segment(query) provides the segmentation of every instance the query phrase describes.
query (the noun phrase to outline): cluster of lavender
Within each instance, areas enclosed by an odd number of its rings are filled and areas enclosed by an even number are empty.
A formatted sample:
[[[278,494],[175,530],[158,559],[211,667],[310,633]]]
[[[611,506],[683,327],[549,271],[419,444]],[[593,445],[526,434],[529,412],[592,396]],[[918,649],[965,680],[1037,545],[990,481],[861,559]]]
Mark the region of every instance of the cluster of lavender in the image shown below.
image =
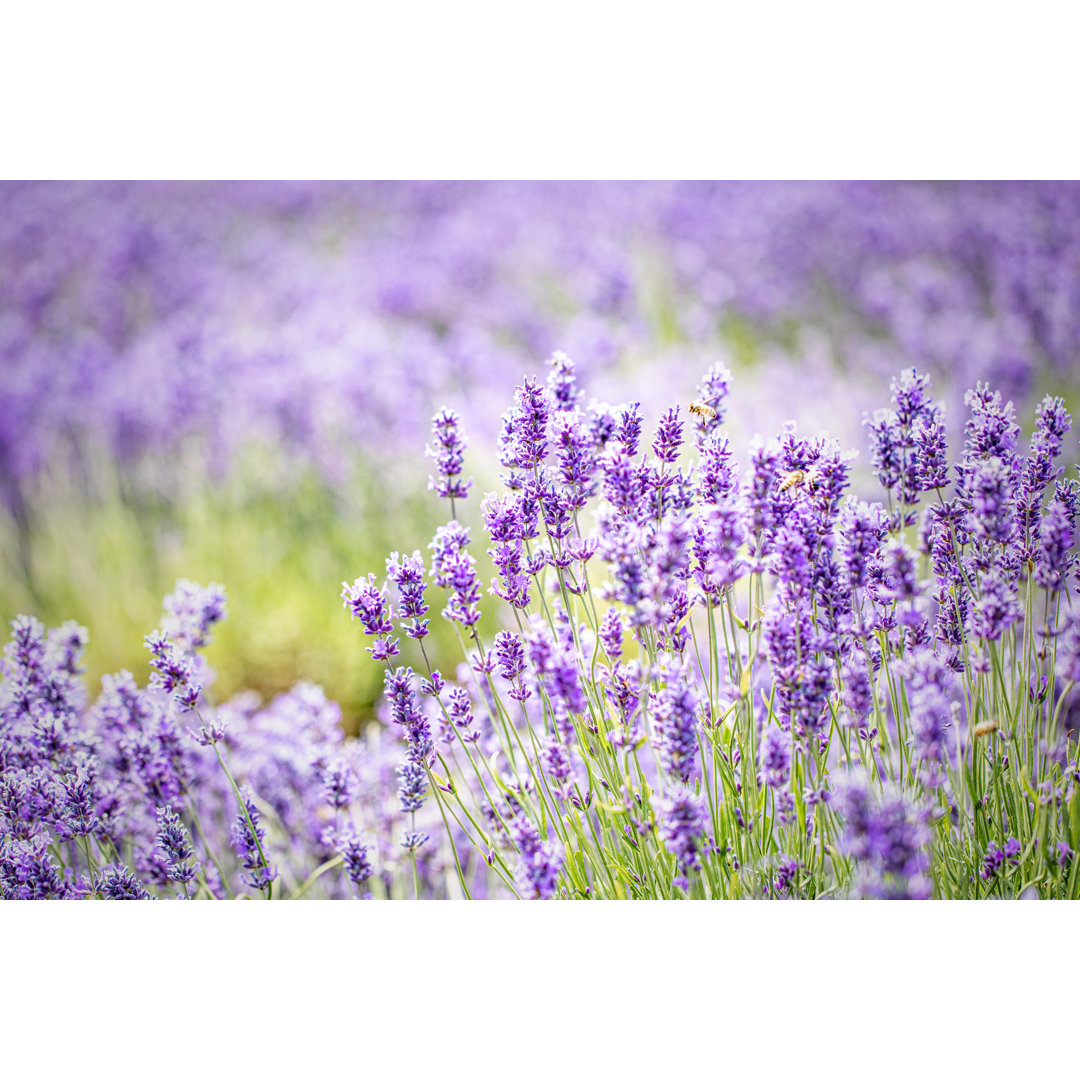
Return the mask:
[[[1073,599],[1080,577],[1075,539],[1080,497],[1070,419],[1060,398],[1044,398],[1025,442],[1012,404],[982,382],[968,395],[964,447],[950,466],[944,412],[925,375],[909,369],[892,383],[892,406],[866,416],[871,465],[884,489],[881,503],[850,496],[852,455],[826,436],[802,437],[794,427],[752,446],[742,470],[725,430],[732,376],[722,365],[707,371],[691,404],[667,408],[650,434],[640,404],[587,403],[568,355],[555,353],[546,380],[526,378],[502,418],[499,453],[504,489],[484,496],[472,526],[458,519],[470,506],[461,420],[444,410],[433,420],[432,488],[451,508],[424,553],[389,555],[384,582],[371,572],[341,591],[385,679],[382,712],[359,738],[344,738],[337,706],[307,683],[265,705],[252,694],[214,703],[213,674],[200,653],[226,609],[223,589],[178,582],[159,629],[146,638],[152,676],[144,687],[127,671],[106,678],[95,702],[78,676],[87,633],[73,623],[48,632],[35,618],[16,618],[0,681],[0,894],[5,898],[85,897],[580,898],[1079,896],[1080,617]],[[429,616],[437,608],[462,647],[456,661],[433,649]]]
[[[73,623],[48,631],[34,618],[19,616],[5,650],[0,685],[0,897],[7,899],[88,898],[126,899],[254,896],[356,898],[405,896],[414,887],[427,896],[460,895],[447,885],[449,870],[433,847],[412,859],[390,838],[397,797],[395,769],[397,750],[378,722],[357,739],[344,738],[339,708],[316,686],[303,682],[265,706],[250,692],[216,705],[208,692],[214,676],[199,651],[210,642],[212,627],[225,616],[225,593],[219,585],[204,588],[185,580],[166,599],[162,627],[146,637],[151,675],[144,687],[127,671],[104,677],[97,701],[91,701],[80,675],[87,632]],[[487,866],[464,863],[461,872],[474,875],[470,894],[485,897]],[[418,834],[443,827],[427,808],[413,819]]]
[[[731,373],[719,366],[707,372],[693,404],[664,412],[647,450],[640,405],[585,404],[570,359],[557,352],[546,383],[526,378],[503,420],[499,452],[505,491],[486,495],[481,506],[495,611],[481,617],[483,585],[470,530],[455,517],[435,533],[426,579],[419,554],[388,559],[386,588],[371,576],[343,589],[345,604],[374,641],[368,652],[386,666],[386,691],[401,740],[399,842],[412,846],[414,810],[434,798],[465,896],[471,885],[459,868],[483,858],[504,890],[521,897],[937,896],[1080,895],[1075,847],[1080,839],[1077,731],[1080,726],[1080,618],[1071,600],[1080,577],[1075,541],[1080,483],[1058,464],[1072,423],[1060,398],[1042,401],[1025,451],[1012,405],[983,383],[969,394],[964,453],[950,469],[943,412],[925,375],[908,369],[892,385],[893,404],[866,417],[871,462],[886,498],[871,504],[848,495],[852,457],[827,437],[802,438],[793,427],[754,446],[741,474],[723,426]],[[464,658],[451,680],[436,668],[414,628],[429,609],[425,580],[443,592],[443,616],[456,627]],[[451,473],[430,485],[447,498],[463,460],[455,453]],[[441,443],[448,425],[440,413],[432,430]],[[399,649],[398,626],[417,642]]]
[[[133,464],[151,450],[171,455],[196,435],[220,470],[247,438],[279,442],[316,463],[336,483],[344,444],[393,448],[415,445],[427,400],[463,391],[487,404],[528,357],[563,344],[573,353],[614,361],[627,346],[657,345],[655,294],[640,270],[644,256],[670,292],[672,329],[695,350],[715,348],[717,324],[728,313],[769,324],[785,317],[828,326],[853,370],[893,370],[900,355],[928,371],[957,371],[964,382],[988,377],[1014,395],[1030,392],[1032,371],[1045,363],[1066,374],[1077,360],[1080,184],[311,184],[4,184],[0,185],[0,391],[0,479],[6,504],[18,505],[42,467],[62,454],[77,462],[103,433],[112,458]],[[392,354],[397,378],[375,378]]]

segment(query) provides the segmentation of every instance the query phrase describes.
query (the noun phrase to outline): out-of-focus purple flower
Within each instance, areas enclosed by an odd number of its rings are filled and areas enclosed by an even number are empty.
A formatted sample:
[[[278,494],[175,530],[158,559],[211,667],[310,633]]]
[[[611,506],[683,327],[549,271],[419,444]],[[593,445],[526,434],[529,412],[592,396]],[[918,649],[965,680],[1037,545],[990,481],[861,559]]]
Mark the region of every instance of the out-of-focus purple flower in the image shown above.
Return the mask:
[[[342,809],[350,805],[356,796],[357,788],[357,779],[348,763],[341,761],[332,761],[326,768],[323,774],[323,790],[326,803],[336,809]]]
[[[1039,527],[1039,542],[1036,559],[1035,580],[1039,586],[1053,592],[1058,592],[1064,589],[1076,564],[1073,529],[1066,509],[1062,502],[1055,498],[1046,510]]]
[[[621,658],[624,632],[623,622],[616,607],[610,607],[605,613],[599,632],[599,639],[606,656],[613,662],[617,662]]]
[[[769,725],[763,733],[759,748],[760,769],[759,782],[775,790],[786,787],[790,778],[790,770],[792,745],[790,732],[786,732],[778,727]]]
[[[668,673],[666,684],[656,693],[653,709],[659,756],[662,767],[672,776],[683,783],[688,783],[693,775],[698,750],[697,725],[700,697],[687,670],[672,667]]]
[[[166,615],[162,625],[171,641],[187,652],[203,647],[211,641],[211,627],[227,615],[225,588],[219,584],[213,583],[205,587],[186,579],[177,581],[174,591],[163,600]]]
[[[508,824],[511,837],[520,857],[517,880],[524,899],[551,899],[558,888],[558,878],[565,858],[556,840],[543,841],[536,827],[522,812],[511,818]]]
[[[662,800],[658,808],[661,816],[660,835],[666,847],[676,857],[677,873],[674,884],[685,889],[690,887],[690,875],[700,871],[702,864],[703,837],[708,823],[708,816],[702,800],[687,789],[682,789],[674,792]]]
[[[571,776],[571,763],[567,749],[556,735],[549,735],[544,744],[540,757],[544,771],[554,785],[553,790],[558,797],[566,797],[569,792],[568,782]]]
[[[885,899],[927,899],[932,893],[927,848],[930,837],[925,811],[907,801],[902,791],[888,784],[876,799],[872,795],[869,775],[860,768],[853,770],[836,785],[834,805],[844,821],[844,831],[840,846],[843,853],[856,860],[858,867],[855,885],[856,895]]]

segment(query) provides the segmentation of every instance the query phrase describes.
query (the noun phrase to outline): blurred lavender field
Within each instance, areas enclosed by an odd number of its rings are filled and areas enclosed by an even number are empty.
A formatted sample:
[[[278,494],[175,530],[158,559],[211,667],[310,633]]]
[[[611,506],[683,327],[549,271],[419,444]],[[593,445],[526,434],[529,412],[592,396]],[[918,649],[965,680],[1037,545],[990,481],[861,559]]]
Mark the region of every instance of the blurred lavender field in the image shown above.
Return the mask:
[[[0,196],[0,617],[31,611],[51,625],[72,617],[91,627],[90,680],[123,667],[146,672],[142,637],[178,576],[226,583],[233,613],[209,652],[224,696],[244,686],[268,696],[305,676],[323,684],[353,730],[380,691],[341,626],[335,583],[382,566],[385,553],[442,522],[443,509],[423,491],[429,467],[422,454],[432,414],[444,403],[459,410],[473,438],[465,473],[487,480],[499,417],[523,375],[539,372],[554,348],[571,354],[590,392],[612,401],[641,399],[651,420],[668,404],[688,404],[700,375],[719,359],[731,366],[739,393],[726,425],[734,443],[776,432],[790,418],[807,434],[824,428],[866,458],[862,415],[887,401],[889,377],[912,365],[929,374],[955,433],[962,421],[961,394],[986,378],[1028,418],[1042,393],[1060,393],[1075,414],[1080,397],[1080,185],[1068,183],[881,184],[775,183],[416,183],[340,184],[1,184]]]

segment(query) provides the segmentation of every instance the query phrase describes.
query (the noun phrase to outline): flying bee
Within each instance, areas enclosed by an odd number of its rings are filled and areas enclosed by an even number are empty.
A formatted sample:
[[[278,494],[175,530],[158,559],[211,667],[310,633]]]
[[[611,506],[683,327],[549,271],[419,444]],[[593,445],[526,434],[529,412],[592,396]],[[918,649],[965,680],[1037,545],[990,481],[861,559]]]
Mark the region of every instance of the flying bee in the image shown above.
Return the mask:
[[[688,411],[692,414],[700,417],[704,421],[710,420],[715,418],[717,414],[716,410],[707,404],[700,402],[693,402],[688,407]]]
[[[801,469],[796,469],[783,474],[779,488],[780,493],[786,491],[804,483],[812,490],[821,477],[821,472],[816,466],[805,470]]]

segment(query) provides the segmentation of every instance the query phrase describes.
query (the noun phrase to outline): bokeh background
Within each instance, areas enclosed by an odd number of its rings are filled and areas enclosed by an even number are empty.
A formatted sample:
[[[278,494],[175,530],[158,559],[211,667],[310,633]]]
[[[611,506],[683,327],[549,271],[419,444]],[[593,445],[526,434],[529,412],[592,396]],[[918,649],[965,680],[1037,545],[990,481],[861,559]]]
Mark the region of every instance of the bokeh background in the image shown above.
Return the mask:
[[[268,698],[304,677],[323,684],[353,732],[370,715],[382,678],[338,599],[342,580],[381,570],[388,552],[421,549],[448,514],[427,489],[426,444],[431,414],[443,404],[459,410],[471,440],[465,468],[478,485],[463,518],[478,522],[477,496],[495,477],[498,420],[523,376],[540,373],[555,348],[570,354],[590,395],[615,402],[640,399],[649,414],[691,402],[698,378],[719,359],[735,374],[727,427],[737,447],[794,419],[803,431],[827,430],[866,459],[862,415],[888,403],[888,380],[907,365],[929,372],[959,439],[965,389],[982,378],[1013,399],[1026,421],[1044,392],[1060,393],[1075,416],[1080,408],[1080,185],[1072,183],[377,183],[3,183],[0,196],[0,617],[32,612],[52,625],[72,617],[90,628],[90,683],[122,667],[147,677],[142,637],[158,623],[161,599],[181,576],[226,585],[231,613],[208,652],[220,699],[247,687]]]

